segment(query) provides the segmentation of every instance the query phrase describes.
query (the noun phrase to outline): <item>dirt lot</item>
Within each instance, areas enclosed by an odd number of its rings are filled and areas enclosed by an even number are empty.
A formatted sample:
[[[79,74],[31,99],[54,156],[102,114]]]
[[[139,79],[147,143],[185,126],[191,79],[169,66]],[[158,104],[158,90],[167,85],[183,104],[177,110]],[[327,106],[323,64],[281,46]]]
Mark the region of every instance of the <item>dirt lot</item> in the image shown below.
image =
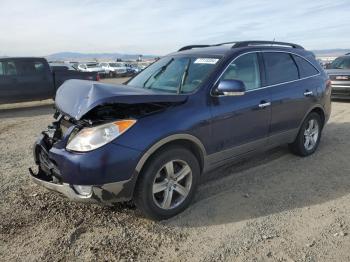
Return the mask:
[[[30,182],[28,176],[28,167],[33,165],[31,146],[37,135],[50,123],[52,116],[52,102],[45,102],[0,107],[0,177],[0,261],[30,261],[115,260],[136,261],[215,261],[350,261],[350,102],[334,102],[331,120],[324,131],[319,150],[310,158],[300,158],[290,154],[285,147],[278,148],[236,165],[226,166],[206,175],[193,204],[182,214],[168,221],[153,222],[146,219],[130,204],[121,204],[114,208],[72,203]]]

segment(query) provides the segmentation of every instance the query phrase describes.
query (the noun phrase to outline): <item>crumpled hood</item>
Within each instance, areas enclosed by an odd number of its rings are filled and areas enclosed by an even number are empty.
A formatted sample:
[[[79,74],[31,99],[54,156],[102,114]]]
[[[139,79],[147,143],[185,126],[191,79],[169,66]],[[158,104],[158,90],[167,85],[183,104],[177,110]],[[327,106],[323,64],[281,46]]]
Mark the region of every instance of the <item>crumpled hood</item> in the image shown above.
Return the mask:
[[[124,104],[158,103],[163,102],[170,102],[177,103],[185,101],[189,95],[179,94],[181,95],[155,91],[149,89],[137,88],[124,85],[114,85],[97,82],[82,80],[67,80],[57,91],[55,101],[56,107],[63,113],[78,120],[80,120],[84,115],[97,106],[102,105],[119,103]]]

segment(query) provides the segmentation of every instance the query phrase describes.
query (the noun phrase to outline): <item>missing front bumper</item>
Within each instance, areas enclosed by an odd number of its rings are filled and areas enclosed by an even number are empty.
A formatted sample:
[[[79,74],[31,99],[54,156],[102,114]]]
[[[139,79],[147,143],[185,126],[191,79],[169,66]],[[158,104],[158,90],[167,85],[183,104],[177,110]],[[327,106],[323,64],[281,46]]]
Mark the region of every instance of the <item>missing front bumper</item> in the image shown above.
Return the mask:
[[[30,173],[30,177],[33,182],[39,185],[44,187],[49,190],[59,193],[65,197],[73,201],[79,202],[92,203],[98,203],[106,205],[113,205],[117,203],[131,200],[131,196],[130,192],[132,181],[130,180],[122,181],[100,185],[91,185],[91,194],[85,195],[80,194],[74,189],[74,185],[72,185],[65,183],[54,182],[47,179],[49,176],[46,174],[39,168],[37,175],[32,169],[29,169]]]

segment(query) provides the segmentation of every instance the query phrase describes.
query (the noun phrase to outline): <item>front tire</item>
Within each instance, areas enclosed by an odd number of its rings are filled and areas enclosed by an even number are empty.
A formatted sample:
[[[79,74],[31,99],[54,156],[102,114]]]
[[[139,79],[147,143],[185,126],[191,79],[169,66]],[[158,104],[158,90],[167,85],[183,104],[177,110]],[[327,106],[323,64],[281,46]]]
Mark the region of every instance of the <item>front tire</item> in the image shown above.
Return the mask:
[[[288,145],[290,149],[294,154],[305,157],[313,154],[316,150],[320,142],[322,129],[322,123],[320,115],[314,112],[311,112],[304,121],[299,131],[298,135],[293,143]]]
[[[157,220],[167,219],[178,214],[188,207],[194,196],[197,186],[200,173],[200,169],[198,161],[194,155],[190,151],[185,148],[179,147],[168,147],[153,155],[143,171],[139,174],[139,179],[136,185],[134,197],[134,201],[136,205],[142,212],[147,217]]]

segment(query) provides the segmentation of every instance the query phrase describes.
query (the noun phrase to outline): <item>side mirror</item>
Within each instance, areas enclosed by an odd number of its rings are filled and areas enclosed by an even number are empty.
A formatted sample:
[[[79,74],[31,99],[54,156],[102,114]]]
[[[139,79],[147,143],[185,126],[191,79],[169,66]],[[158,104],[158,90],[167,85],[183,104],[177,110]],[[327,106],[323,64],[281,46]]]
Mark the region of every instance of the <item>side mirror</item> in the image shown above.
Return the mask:
[[[214,90],[214,94],[220,96],[220,95],[227,96],[240,96],[245,94],[246,89],[245,85],[242,81],[238,80],[220,80],[219,84],[217,86]]]

